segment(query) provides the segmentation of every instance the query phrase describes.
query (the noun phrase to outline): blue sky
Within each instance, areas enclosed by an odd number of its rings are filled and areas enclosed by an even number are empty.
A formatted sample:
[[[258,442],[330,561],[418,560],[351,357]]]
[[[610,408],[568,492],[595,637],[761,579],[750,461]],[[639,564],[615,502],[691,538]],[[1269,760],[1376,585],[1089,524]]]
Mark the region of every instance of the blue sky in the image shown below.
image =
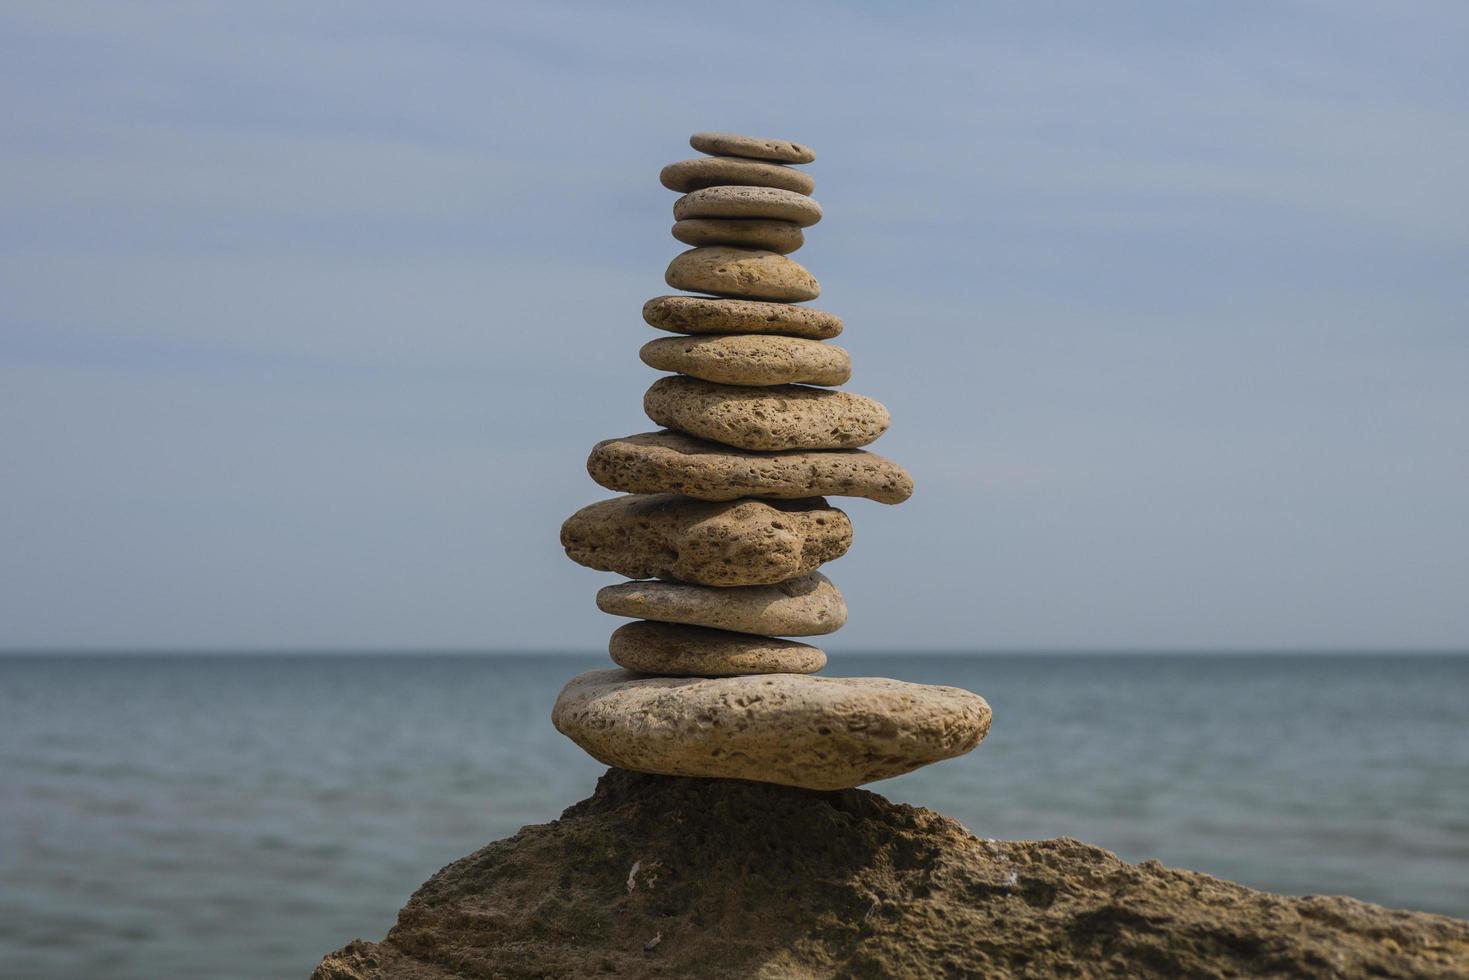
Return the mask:
[[[582,468],[594,441],[653,428],[642,415],[641,302],[664,290],[672,199],[656,177],[699,129],[731,129],[810,143],[823,219],[797,256],[824,284],[820,306],[845,316],[855,391],[882,399],[896,420],[875,449],[909,466],[919,491],[901,508],[842,501],[857,526],[853,550],[827,569],[853,610],[827,650],[927,648],[1463,648],[1469,645],[1469,69],[1469,8],[1451,2],[808,4],[736,9],[717,4],[11,3],[0,8],[0,484],[0,647],[594,649],[615,625],[591,600],[613,577],[573,566],[556,544],[561,519],[604,494]]]

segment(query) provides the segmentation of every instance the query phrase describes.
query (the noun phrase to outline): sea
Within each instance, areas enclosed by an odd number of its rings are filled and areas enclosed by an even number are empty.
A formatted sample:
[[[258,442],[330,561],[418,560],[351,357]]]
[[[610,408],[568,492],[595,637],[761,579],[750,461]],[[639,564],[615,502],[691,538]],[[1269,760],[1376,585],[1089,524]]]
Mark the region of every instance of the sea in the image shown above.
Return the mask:
[[[440,867],[526,824],[547,821],[590,792],[603,768],[552,729],[548,712],[560,685],[578,671],[607,666],[604,656],[395,654],[0,655],[0,975],[21,979],[306,978],[321,956],[356,937],[381,939],[410,893]],[[1469,655],[913,654],[834,656],[827,673],[956,685],[983,694],[995,710],[991,734],[975,753],[868,787],[892,799],[935,808],[985,838],[1079,837],[1135,862],[1150,858],[1287,894],[1343,894],[1386,905],[1469,917]]]

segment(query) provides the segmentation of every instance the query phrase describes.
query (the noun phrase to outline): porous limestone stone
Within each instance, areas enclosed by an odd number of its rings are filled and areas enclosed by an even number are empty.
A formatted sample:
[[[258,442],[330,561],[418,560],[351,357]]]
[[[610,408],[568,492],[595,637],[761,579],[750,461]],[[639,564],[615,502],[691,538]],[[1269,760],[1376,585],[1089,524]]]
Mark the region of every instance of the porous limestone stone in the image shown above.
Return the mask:
[[[786,254],[796,251],[804,245],[804,235],[800,226],[788,221],[753,219],[692,218],[675,222],[670,232],[676,240],[691,246],[721,245],[735,247],[761,249]]]
[[[851,375],[851,357],[844,348],[813,340],[770,335],[731,334],[659,339],[648,342],[639,350],[639,357],[646,364],[658,370],[675,372],[720,383],[748,386],[762,386],[795,383],[829,386],[844,384]]]
[[[621,669],[579,674],[562,689],[551,714],[556,728],[601,762],[624,769],[669,775],[745,779],[823,790],[844,789],[896,775],[973,750],[988,732],[992,712],[983,698],[958,688],[922,685],[880,678],[825,678],[796,673],[717,678],[648,677]]]
[[[671,332],[689,334],[715,334],[740,333],[790,335],[815,339],[829,339],[839,335],[843,328],[842,320],[834,314],[820,310],[784,304],[736,299],[678,295],[664,295],[648,300],[643,307],[643,319],[651,326]]]
[[[852,541],[852,527],[845,513],[816,498],[794,501],[761,501],[748,499],[724,502],[701,501],[674,494],[634,494],[597,502],[574,513],[561,527],[561,542],[571,560],[595,569],[618,572],[631,578],[667,577],[684,582],[716,586],[769,585],[807,573],[845,553]]]
[[[679,432],[666,430],[601,441],[593,449],[587,461],[588,474],[602,487],[627,493],[679,493],[705,500],[729,500],[745,497],[796,499],[817,496],[861,497],[888,504],[898,504],[912,496],[914,481],[901,465],[865,450],[793,450],[773,453],[742,450],[692,437]]]
[[[753,137],[724,132],[705,131],[693,134],[690,138],[691,147],[703,153],[736,156],[798,164],[814,162],[815,152],[804,145],[785,140]]]
[[[658,379],[644,394],[644,411],[654,423],[702,438],[748,450],[835,449],[857,448],[871,443],[887,429],[891,419],[885,407],[876,400],[846,392],[790,385],[759,388],[724,385],[688,377],[675,376]]]
[[[848,611],[840,592],[822,573],[814,572],[773,585],[719,588],[672,582],[650,581],[627,582],[602,588],[596,596],[597,607],[608,614],[671,623],[679,623],[768,636],[809,636],[833,633],[844,625]]]
[[[716,186],[689,192],[674,202],[673,211],[676,220],[696,218],[764,219],[790,221],[804,228],[819,223],[823,210],[815,200],[808,196],[776,188],[737,186]]]
[[[654,622],[636,622],[623,625],[612,634],[608,645],[611,659],[621,667],[638,672],[672,676],[731,676],[780,673],[808,674],[818,671],[826,664],[826,653],[811,645],[768,637],[701,627]]]
[[[809,196],[814,190],[814,179],[807,173],[776,163],[731,156],[705,156],[669,164],[662,169],[659,180],[665,188],[682,193],[714,186],[755,186],[777,188]]]
[[[818,282],[804,267],[787,257],[775,252],[719,246],[703,246],[691,249],[675,257],[666,270],[665,281],[672,288],[717,295],[771,301],[798,302],[814,299],[821,293]]]

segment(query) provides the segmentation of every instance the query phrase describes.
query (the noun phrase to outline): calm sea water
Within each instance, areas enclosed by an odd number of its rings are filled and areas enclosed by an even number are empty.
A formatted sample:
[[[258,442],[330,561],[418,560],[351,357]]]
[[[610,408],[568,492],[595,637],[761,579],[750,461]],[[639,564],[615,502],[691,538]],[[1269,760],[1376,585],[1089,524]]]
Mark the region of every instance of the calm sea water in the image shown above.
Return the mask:
[[[601,657],[309,656],[0,656],[0,963],[6,976],[34,978],[305,977],[322,954],[355,937],[379,938],[411,891],[439,867],[527,823],[545,821],[589,793],[601,768],[552,730],[547,713],[559,685],[576,671],[605,665]],[[833,672],[960,685],[986,695],[997,715],[991,737],[974,754],[872,787],[893,799],[935,807],[985,837],[1077,836],[1137,861],[1152,857],[1284,893],[1345,893],[1383,904],[1469,916],[1469,656],[875,656],[834,658]]]

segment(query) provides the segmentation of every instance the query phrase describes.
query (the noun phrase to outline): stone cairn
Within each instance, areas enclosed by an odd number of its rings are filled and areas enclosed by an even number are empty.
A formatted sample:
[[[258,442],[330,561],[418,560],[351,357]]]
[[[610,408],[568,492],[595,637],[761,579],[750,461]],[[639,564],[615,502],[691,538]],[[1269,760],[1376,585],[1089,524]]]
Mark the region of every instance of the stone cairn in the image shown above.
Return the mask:
[[[817,567],[846,553],[852,539],[852,523],[824,495],[863,497],[894,505],[911,496],[913,480],[901,466],[862,449],[887,430],[890,413],[874,399],[833,389],[850,378],[850,355],[828,341],[843,330],[837,315],[795,304],[818,298],[818,282],[789,256],[822,215],[811,176],[793,166],[814,161],[811,149],[789,141],[704,132],[689,141],[704,156],[671,164],[659,174],[662,185],[683,195],[674,203],[673,237],[692,248],[674,258],[664,276],[669,287],[698,295],[659,295],[642,308],[647,324],[682,336],[651,340],[639,352],[647,366],[674,373],[656,380],[644,395],[644,411],[662,430],[602,441],[591,451],[587,469],[598,485],[625,494],[584,507],[563,524],[560,540],[572,561],[634,580],[601,589],[596,604],[608,614],[634,618],[610,636],[610,657],[621,668],[580,674],[563,688],[552,711],[555,727],[603,764],[648,773],[757,780],[815,789],[849,788],[973,750],[989,729],[990,710],[984,699],[960,689],[877,678],[814,677],[828,659],[818,647],[780,637],[822,635],[840,629],[848,616],[843,597]]]

